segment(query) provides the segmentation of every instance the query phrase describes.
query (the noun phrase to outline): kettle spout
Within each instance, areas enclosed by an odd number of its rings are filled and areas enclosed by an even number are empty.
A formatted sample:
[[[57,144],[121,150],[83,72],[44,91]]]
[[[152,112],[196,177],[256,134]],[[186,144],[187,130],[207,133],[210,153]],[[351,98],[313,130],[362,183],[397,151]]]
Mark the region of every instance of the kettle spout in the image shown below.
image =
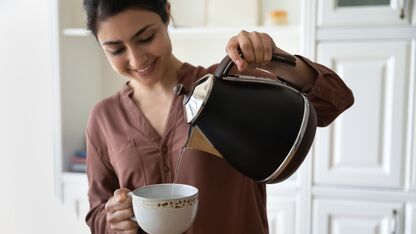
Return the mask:
[[[185,147],[190,149],[194,149],[206,152],[219,157],[223,158],[221,154],[217,151],[210,141],[207,138],[204,134],[199,128],[198,126],[194,126],[196,127],[191,127]]]
[[[180,95],[184,95],[183,102],[186,122],[191,125],[185,147],[190,149],[194,149],[206,152],[217,156],[222,158],[221,154],[218,151],[208,139],[197,125],[194,123],[204,108],[210,95],[213,85],[215,76],[211,74],[207,74],[195,82],[189,92],[187,92],[182,84],[178,84],[178,85],[174,87],[174,94],[179,96]]]

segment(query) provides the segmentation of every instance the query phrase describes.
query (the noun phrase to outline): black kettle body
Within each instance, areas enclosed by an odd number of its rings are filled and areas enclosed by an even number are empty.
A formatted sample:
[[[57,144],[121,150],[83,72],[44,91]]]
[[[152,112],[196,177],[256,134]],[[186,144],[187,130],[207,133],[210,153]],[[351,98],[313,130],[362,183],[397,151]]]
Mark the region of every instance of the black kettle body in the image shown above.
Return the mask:
[[[186,147],[205,151],[224,158],[233,167],[243,174],[259,182],[268,183],[276,183],[285,180],[297,170],[307,155],[312,144],[316,130],[316,112],[304,94],[286,83],[278,80],[238,75],[228,75],[228,72],[233,64],[230,58],[225,57],[216,70],[215,75],[209,74],[199,79],[187,93],[183,101],[187,122],[191,124]],[[295,61],[293,57],[273,55],[273,60],[295,66]]]

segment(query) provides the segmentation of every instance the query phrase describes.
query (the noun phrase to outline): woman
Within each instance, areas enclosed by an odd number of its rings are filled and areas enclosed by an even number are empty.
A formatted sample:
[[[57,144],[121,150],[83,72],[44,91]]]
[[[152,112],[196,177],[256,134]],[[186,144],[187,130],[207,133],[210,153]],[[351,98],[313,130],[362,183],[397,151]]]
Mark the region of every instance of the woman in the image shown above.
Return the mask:
[[[214,72],[216,64],[208,68],[196,67],[178,60],[172,53],[171,42],[168,33],[170,6],[165,0],[84,0],[89,29],[96,37],[113,69],[130,79],[119,92],[97,104],[92,111],[86,128],[90,210],[86,219],[93,233],[136,233],[141,231],[136,223],[130,220],[133,215],[131,207],[131,199],[126,195],[129,191],[146,184],[173,182],[175,168],[181,147],[185,144],[188,127],[183,117],[182,97],[173,95],[172,88],[179,83],[191,83],[205,74]],[[181,164],[177,182],[194,185],[200,192],[198,213],[193,225],[187,233],[268,233],[265,185],[257,183],[238,173],[223,160],[203,152],[192,150],[185,150]],[[317,113],[319,126],[326,126],[353,103],[353,97],[351,92],[334,72],[325,67],[300,56],[296,56],[297,67],[291,68],[281,65],[270,63],[272,52],[280,51],[270,37],[263,33],[243,31],[231,38],[226,46],[226,52],[237,66],[239,72],[251,73],[281,77],[306,92]],[[249,68],[268,68],[272,74],[246,69]],[[295,74],[296,79],[289,79],[287,73]],[[238,55],[241,49],[244,59]]]

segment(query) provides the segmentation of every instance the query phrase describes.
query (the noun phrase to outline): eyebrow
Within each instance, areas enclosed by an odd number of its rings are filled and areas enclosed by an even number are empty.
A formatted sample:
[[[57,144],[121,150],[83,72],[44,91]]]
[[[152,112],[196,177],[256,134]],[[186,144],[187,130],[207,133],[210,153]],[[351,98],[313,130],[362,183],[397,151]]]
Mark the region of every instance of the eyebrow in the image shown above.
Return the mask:
[[[154,24],[150,24],[148,25],[147,25],[137,31],[130,39],[131,40],[135,39],[136,38],[142,34],[144,32],[150,27]],[[119,40],[117,41],[106,41],[101,44],[103,45],[117,45],[122,43],[123,42]]]

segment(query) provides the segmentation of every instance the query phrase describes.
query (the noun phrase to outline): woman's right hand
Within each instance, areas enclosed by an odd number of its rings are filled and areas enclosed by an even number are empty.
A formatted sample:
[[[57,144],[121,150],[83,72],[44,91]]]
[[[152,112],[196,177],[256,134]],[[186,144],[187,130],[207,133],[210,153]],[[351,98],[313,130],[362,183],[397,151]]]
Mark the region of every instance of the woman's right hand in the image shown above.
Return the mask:
[[[113,197],[110,198],[105,205],[106,217],[107,222],[110,224],[110,228],[117,233],[136,234],[138,231],[138,223],[130,219],[134,216],[132,207],[132,203],[131,199],[127,194],[131,190],[124,188],[120,188],[122,189],[117,189],[114,193]]]

